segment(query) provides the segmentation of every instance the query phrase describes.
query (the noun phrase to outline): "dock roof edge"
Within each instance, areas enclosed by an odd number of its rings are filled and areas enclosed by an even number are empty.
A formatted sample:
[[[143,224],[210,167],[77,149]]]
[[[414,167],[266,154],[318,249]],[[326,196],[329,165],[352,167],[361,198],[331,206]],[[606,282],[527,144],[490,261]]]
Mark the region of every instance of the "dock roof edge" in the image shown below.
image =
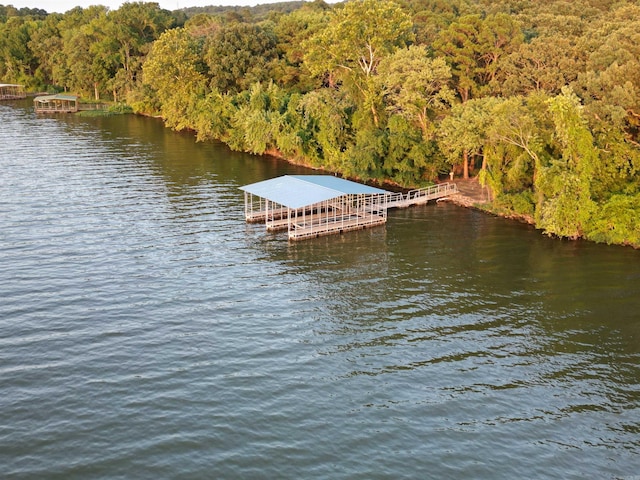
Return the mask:
[[[387,191],[330,175],[286,175],[240,187],[240,189],[252,194],[272,201],[289,208],[296,209],[349,194],[366,194],[371,195],[388,193]]]

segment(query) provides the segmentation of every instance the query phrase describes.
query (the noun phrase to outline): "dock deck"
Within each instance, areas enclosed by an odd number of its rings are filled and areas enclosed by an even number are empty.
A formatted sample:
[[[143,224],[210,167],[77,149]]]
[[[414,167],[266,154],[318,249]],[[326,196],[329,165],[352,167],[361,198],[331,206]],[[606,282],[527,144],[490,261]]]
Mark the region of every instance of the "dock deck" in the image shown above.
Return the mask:
[[[315,224],[299,223],[293,221],[289,230],[289,238],[295,241],[335,234],[356,230],[361,230],[386,223],[386,217],[375,215],[367,215],[365,216],[353,214],[354,215],[342,215],[338,217],[327,217],[320,222]]]

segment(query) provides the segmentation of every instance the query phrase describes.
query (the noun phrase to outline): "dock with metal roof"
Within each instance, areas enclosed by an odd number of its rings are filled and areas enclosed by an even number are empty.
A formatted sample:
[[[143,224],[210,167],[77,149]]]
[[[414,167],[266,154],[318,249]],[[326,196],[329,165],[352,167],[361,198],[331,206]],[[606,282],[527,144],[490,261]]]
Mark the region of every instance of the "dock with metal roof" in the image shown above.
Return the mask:
[[[387,191],[328,175],[286,175],[272,179],[241,187],[245,195],[245,217],[248,222],[264,222],[268,231],[287,229],[290,240],[299,240],[366,228],[385,223],[387,219],[385,201]]]
[[[455,184],[443,184],[402,193],[395,193],[328,175],[286,175],[241,187],[245,196],[245,218],[248,223],[264,222],[268,231],[287,230],[289,239],[300,240],[367,228],[387,223],[387,209],[404,207],[423,203],[456,193],[457,189]]]

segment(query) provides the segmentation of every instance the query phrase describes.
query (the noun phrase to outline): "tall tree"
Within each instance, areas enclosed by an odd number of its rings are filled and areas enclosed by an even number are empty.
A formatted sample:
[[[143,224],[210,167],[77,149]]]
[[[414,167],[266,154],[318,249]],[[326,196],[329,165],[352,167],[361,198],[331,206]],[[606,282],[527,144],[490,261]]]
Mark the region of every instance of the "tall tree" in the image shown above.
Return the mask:
[[[246,101],[237,110],[231,119],[233,127],[237,132],[235,138],[242,141],[236,146],[240,149],[257,154],[263,154],[268,151],[274,151],[277,145],[277,138],[283,126],[284,120],[283,115],[286,105],[284,92],[272,82],[266,85],[255,83],[251,88],[246,97]]]
[[[349,169],[349,160],[344,153],[350,144],[351,138],[351,116],[355,106],[350,98],[342,92],[334,89],[321,89],[310,92],[303,96],[298,107],[298,114],[305,119],[305,140],[307,153],[314,162],[314,166],[322,166],[343,173]]]
[[[640,6],[629,5],[618,9],[605,20],[589,31],[584,45],[590,51],[585,70],[574,84],[576,90],[584,100],[586,107],[593,117],[616,125],[620,117],[623,121],[623,127],[628,141],[640,148],[640,19]]]
[[[559,94],[562,87],[575,81],[585,67],[578,49],[569,39],[558,35],[548,37],[535,37],[528,43],[524,43],[505,60],[500,77],[500,92],[504,95],[526,95],[533,92],[546,92],[553,95]]]
[[[492,93],[492,89],[498,88],[491,84],[496,80],[501,64],[501,60],[518,47],[524,39],[520,24],[508,15],[504,14],[495,14],[482,19],[480,15],[468,15],[461,17],[446,29],[441,31],[433,45],[436,54],[444,56],[452,67],[452,71],[460,98],[464,103],[473,97],[479,97]]]
[[[474,91],[478,89],[478,80],[477,71],[479,67],[479,39],[483,21],[479,15],[470,15],[462,17],[452,24],[445,30],[441,31],[433,45],[437,55],[444,56],[450,64],[458,93],[463,103],[470,99]]]
[[[327,27],[305,43],[305,62],[312,74],[326,78],[329,85],[334,86],[339,80],[353,89],[355,94],[359,94],[361,105],[370,111],[375,125],[379,124],[378,108],[381,96],[373,77],[377,72],[378,66],[383,58],[392,54],[397,48],[404,47],[414,39],[411,17],[402,10],[398,4],[389,0],[353,0],[338,8],[332,13]]]
[[[107,9],[103,7],[92,7],[72,13],[72,15],[79,14],[81,23],[76,27],[63,31],[63,55],[65,63],[67,85],[64,86],[80,94],[89,97],[93,95],[96,100],[100,98],[100,92],[105,91],[111,76],[114,72],[112,66],[104,58],[97,47],[104,41]]]
[[[54,84],[62,77],[59,73],[61,67],[64,63],[64,59],[62,54],[63,44],[60,27],[63,16],[60,14],[51,14],[39,23],[38,27],[32,34],[28,45],[38,62],[38,66],[34,75],[40,85],[45,86]]]
[[[483,152],[487,168],[480,172],[480,181],[490,187],[494,198],[516,213],[530,215],[534,212],[535,202],[533,196],[533,186],[542,167],[547,165],[549,161],[548,148],[554,129],[548,114],[547,102],[549,97],[543,94],[537,94],[527,97],[513,97],[496,100],[489,113],[490,118],[487,129],[487,140]]]
[[[175,20],[169,11],[160,8],[157,3],[134,2],[126,2],[118,10],[108,12],[105,28],[105,36],[100,47],[95,49],[100,52],[105,64],[111,64],[116,72],[111,83],[114,99],[123,98],[130,92],[142,67],[143,60],[153,42],[167,29],[174,26]]]
[[[179,130],[186,128],[193,128],[194,120],[193,112],[197,109],[198,102],[205,97],[207,90],[205,73],[206,69],[201,57],[202,43],[190,35],[183,27],[165,31],[155,42],[143,66],[143,81],[157,96],[161,109],[161,113],[169,127]]]
[[[31,77],[37,68],[37,62],[28,46],[32,33],[37,29],[37,22],[29,17],[15,16],[10,16],[5,23],[0,23],[0,76],[14,82],[28,82]]]
[[[453,166],[462,160],[462,165],[463,178],[468,179],[470,164],[476,156],[482,155],[483,148],[487,142],[488,126],[491,120],[491,112],[496,101],[492,96],[479,99],[474,99],[457,105],[452,108],[451,114],[442,120],[439,125],[438,136],[438,144]]]
[[[318,33],[321,29],[325,28],[328,21],[328,13],[323,9],[305,6],[287,15],[280,16],[276,24],[274,30],[277,40],[277,46],[279,53],[279,63],[276,68],[276,76],[273,80],[285,88],[302,92],[308,91],[319,86],[317,80],[313,79],[303,61],[305,52],[303,45],[310,37]]]
[[[435,131],[433,121],[454,103],[455,99],[454,92],[448,87],[451,80],[451,69],[442,58],[430,59],[426,46],[414,46],[404,49],[400,49],[391,56],[386,58],[380,65],[381,77],[385,95],[389,103],[389,109],[394,113],[400,114],[419,127],[424,140],[431,139]]]
[[[537,210],[537,224],[547,232],[564,237],[575,238],[583,236],[591,227],[592,218],[596,210],[596,205],[591,196],[591,183],[594,172],[598,167],[599,153],[582,113],[583,108],[579,99],[570,88],[564,87],[561,94],[549,100],[549,110],[555,126],[555,134],[562,157],[552,161],[550,165],[542,169],[536,180],[536,186],[544,197],[544,202]]]

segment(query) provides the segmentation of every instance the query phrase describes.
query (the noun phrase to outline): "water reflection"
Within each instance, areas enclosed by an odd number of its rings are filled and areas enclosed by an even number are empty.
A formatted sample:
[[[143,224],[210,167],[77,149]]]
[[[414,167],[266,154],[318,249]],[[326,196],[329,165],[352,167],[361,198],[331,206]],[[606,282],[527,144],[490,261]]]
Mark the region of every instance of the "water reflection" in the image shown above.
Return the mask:
[[[313,314],[314,333],[325,339],[317,342],[319,355],[339,359],[344,378],[377,377],[394,385],[404,374],[412,384],[428,386],[428,390],[411,388],[411,401],[448,405],[459,400],[466,403],[457,421],[461,426],[493,425],[514,422],[579,421],[584,416],[599,415],[611,431],[638,431],[638,421],[610,416],[632,411],[639,399],[638,337],[639,285],[619,281],[620,275],[635,278],[640,271],[639,252],[578,242],[563,242],[542,236],[528,227],[445,205],[431,206],[393,213],[385,229],[295,244],[271,250],[270,254],[296,276],[304,272],[305,283],[298,286],[317,307]],[[403,404],[405,396],[399,383],[385,402],[371,406]],[[513,407],[512,415],[503,414],[507,404]],[[606,445],[619,445],[619,440],[603,440]]]
[[[321,463],[328,478],[337,465],[349,477],[408,478],[426,470],[439,478],[518,478],[524,472],[534,478],[580,477],[584,470],[629,474],[638,451],[640,262],[639,252],[578,242],[562,242],[542,236],[529,227],[445,204],[394,211],[385,227],[291,244],[283,234],[265,234],[263,226],[244,224],[240,185],[299,170],[290,165],[230,152],[219,145],[195,143],[191,135],[171,133],[156,121],[134,117],[36,119],[27,113],[14,122],[13,142],[2,144],[4,225],[3,266],[17,282],[6,282],[1,298],[10,314],[1,326],[7,366],[1,407],[10,430],[1,449],[17,472],[16,459],[33,458],[33,444],[45,465],[24,473],[68,472],[68,465],[93,465],[102,452],[102,438],[114,448],[109,469],[121,468],[132,455],[149,464],[175,465],[174,471],[187,472],[193,454],[221,467],[222,477],[266,475],[291,479]],[[164,434],[168,429],[187,441],[189,454]],[[287,456],[291,470],[277,471],[272,459]],[[385,471],[372,470],[372,458],[387,462]],[[58,138],[64,148],[48,149],[48,137]]]
[[[212,142],[196,142],[192,132],[174,132],[164,127],[160,120],[130,115],[92,118],[74,117],[65,120],[69,122],[76,128],[89,128],[91,135],[100,135],[105,141],[127,146],[135,150],[142,149],[146,158],[151,160],[156,174],[161,175],[168,186],[178,188],[190,187],[207,184],[237,187],[282,174],[308,172],[308,170],[301,167],[294,166],[270,157],[262,157],[258,162],[255,155],[231,151],[223,144]],[[238,194],[233,198],[241,198]]]

